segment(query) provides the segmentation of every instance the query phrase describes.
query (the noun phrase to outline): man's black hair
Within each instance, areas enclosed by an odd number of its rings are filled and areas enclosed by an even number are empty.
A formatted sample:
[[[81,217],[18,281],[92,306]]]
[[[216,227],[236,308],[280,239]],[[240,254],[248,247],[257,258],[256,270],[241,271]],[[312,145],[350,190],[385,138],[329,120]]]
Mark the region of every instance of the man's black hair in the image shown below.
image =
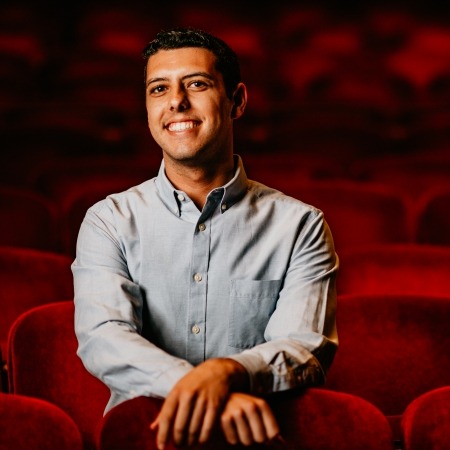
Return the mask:
[[[147,63],[149,58],[160,50],[170,50],[191,47],[203,48],[212,52],[216,58],[216,69],[222,74],[227,95],[230,99],[241,78],[239,61],[236,54],[223,40],[205,31],[189,27],[179,27],[160,31],[156,36],[144,49],[142,53],[145,63],[145,69],[144,74],[146,78]]]

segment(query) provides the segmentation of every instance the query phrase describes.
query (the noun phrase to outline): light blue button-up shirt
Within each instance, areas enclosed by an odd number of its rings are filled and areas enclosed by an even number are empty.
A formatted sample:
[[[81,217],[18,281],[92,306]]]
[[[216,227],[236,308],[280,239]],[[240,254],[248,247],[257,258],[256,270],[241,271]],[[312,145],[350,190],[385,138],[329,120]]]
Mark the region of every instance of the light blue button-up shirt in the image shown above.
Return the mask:
[[[88,370],[103,381],[111,389],[111,398],[106,410],[123,401],[138,396],[166,397],[177,381],[198,364],[211,357],[230,357],[242,364],[250,375],[252,393],[266,393],[323,383],[326,371],[333,358],[338,343],[335,322],[336,294],[335,284],[338,262],[330,232],[321,211],[247,178],[240,157],[236,156],[236,174],[229,183],[210,192],[201,212],[185,193],[174,188],[166,176],[162,162],[158,176],[124,192],[111,195],[88,210],[79,232],[76,257],[72,266],[75,289],[75,328],[79,343],[78,353]]]

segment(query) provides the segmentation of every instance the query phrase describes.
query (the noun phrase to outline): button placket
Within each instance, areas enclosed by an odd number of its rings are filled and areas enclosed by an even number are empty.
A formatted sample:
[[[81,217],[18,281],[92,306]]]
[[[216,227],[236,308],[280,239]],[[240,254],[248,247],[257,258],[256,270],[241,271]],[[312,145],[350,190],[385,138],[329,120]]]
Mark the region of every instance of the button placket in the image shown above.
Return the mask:
[[[204,361],[205,355],[205,333],[206,327],[205,320],[206,316],[207,288],[208,272],[210,253],[210,235],[211,229],[209,223],[209,219],[205,217],[197,222],[193,235],[191,269],[191,282],[189,292],[188,323],[188,338],[186,351],[188,359],[196,363],[200,363]]]

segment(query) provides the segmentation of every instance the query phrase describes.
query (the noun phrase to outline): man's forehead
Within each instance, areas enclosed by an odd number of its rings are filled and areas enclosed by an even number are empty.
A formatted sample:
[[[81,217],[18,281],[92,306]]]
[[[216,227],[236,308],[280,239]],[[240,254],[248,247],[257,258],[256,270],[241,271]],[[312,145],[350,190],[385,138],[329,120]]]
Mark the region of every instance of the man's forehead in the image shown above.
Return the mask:
[[[182,47],[184,48],[172,49],[163,49],[159,50],[149,58],[148,63],[153,65],[159,62],[164,62],[165,64],[172,63],[178,64],[192,62],[190,63],[210,64],[214,65],[216,62],[216,56],[210,50],[200,47]]]
[[[212,52],[204,48],[192,47],[188,47],[178,49],[160,50],[149,58],[147,64],[147,77],[162,76],[171,73],[181,74],[194,71],[200,71],[208,73],[212,76],[217,76],[216,63],[216,57]]]

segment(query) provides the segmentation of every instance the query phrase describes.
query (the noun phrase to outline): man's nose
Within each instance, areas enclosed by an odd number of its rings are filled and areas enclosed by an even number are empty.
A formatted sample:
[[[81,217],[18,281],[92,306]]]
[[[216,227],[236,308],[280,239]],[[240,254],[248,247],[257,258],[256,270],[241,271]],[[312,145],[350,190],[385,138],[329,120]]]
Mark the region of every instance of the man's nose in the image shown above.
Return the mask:
[[[183,111],[189,108],[189,101],[186,93],[184,89],[180,87],[180,88],[177,89],[172,91],[170,99],[170,110],[173,111]]]

